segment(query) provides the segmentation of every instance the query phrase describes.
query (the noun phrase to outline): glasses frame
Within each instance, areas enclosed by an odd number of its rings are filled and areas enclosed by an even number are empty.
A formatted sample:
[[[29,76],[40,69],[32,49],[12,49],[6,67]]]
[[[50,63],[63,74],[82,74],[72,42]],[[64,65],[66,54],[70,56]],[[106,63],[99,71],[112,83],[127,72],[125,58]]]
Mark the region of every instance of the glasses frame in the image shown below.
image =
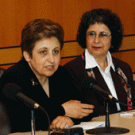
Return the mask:
[[[94,38],[98,36],[99,39],[108,39],[109,36],[110,38],[111,34],[105,32],[101,32],[98,34],[97,34],[93,31],[89,31],[91,32],[88,32],[85,34],[91,38]],[[92,32],[95,34],[91,35],[89,34],[92,34]],[[104,36],[104,34],[105,34],[105,35]]]

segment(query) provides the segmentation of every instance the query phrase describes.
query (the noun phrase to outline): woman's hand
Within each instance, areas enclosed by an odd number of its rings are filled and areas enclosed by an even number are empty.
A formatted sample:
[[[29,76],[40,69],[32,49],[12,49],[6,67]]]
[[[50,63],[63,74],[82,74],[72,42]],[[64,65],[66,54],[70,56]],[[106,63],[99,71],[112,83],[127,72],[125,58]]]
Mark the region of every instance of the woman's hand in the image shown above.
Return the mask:
[[[89,115],[91,113],[93,113],[94,106],[92,105],[81,103],[80,101],[76,100],[71,100],[69,101],[68,101],[62,104],[62,105],[65,110],[65,116],[67,116],[73,118],[82,118]]]
[[[64,129],[68,127],[70,127],[74,125],[73,121],[68,117],[64,116],[59,116],[55,118],[52,122],[50,128],[53,129],[53,128],[56,129],[54,128],[60,129]]]

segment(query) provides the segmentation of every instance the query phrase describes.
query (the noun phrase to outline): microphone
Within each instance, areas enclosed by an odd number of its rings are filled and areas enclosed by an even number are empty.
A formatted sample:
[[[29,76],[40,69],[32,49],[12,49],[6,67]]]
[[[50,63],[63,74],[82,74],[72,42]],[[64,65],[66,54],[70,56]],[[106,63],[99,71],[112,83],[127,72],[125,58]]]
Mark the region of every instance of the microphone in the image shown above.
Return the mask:
[[[124,128],[110,127],[109,112],[109,104],[108,102],[104,103],[106,104],[106,110],[105,108],[106,112],[105,125],[105,127],[98,128],[86,130],[86,133],[89,134],[112,134],[114,133],[118,134],[125,133],[129,132],[129,129]],[[103,97],[105,101],[107,101],[111,100],[115,102],[118,102],[118,100],[111,95],[111,94],[100,87],[99,87],[94,79],[90,77],[86,77],[88,78],[84,78],[82,81],[82,88],[87,89],[91,91],[94,90],[94,92],[96,92],[101,96]]]
[[[94,89],[96,93],[97,93],[104,98],[105,101],[111,100],[111,101],[120,103],[122,105],[130,107],[133,109],[135,109],[135,107],[133,106],[131,106],[121,102],[111,95],[111,94],[100,87],[98,86],[95,80],[96,79],[94,79],[91,77],[85,77],[84,79],[83,77],[82,84],[82,89],[89,89],[92,93]]]
[[[82,83],[82,88],[85,89],[90,89],[90,91],[95,90],[95,92],[96,92],[106,100],[111,100],[115,102],[120,102],[108,92],[103,89],[97,85],[96,81],[92,78],[90,77],[85,78],[87,77],[83,78]]]
[[[22,90],[20,86],[14,83],[7,83],[3,88],[3,94],[8,98],[12,100],[18,100],[18,99],[22,101],[24,104],[32,109],[38,109],[42,111],[46,114],[48,121],[48,126],[49,124],[48,131],[48,135],[50,135],[50,119],[48,114],[42,106],[41,106],[33,100],[22,93]]]
[[[29,98],[25,95],[22,93],[22,90],[20,86],[14,83],[7,83],[3,88],[3,94],[8,98],[12,100],[18,100],[18,99],[22,101],[24,104],[32,109],[41,109],[42,110],[43,109],[40,105],[30,98]]]

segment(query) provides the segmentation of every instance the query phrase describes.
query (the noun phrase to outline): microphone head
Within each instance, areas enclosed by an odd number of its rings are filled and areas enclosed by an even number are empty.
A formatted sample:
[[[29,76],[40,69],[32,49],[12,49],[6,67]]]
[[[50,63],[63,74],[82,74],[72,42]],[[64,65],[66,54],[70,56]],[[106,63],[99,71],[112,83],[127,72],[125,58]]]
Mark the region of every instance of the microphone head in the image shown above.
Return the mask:
[[[82,80],[82,89],[93,89],[93,87],[96,83],[95,79],[91,77],[84,77]]]
[[[18,85],[14,83],[7,83],[3,88],[3,94],[8,98],[12,99],[13,100],[17,100],[17,94],[20,92],[22,92],[21,87]]]

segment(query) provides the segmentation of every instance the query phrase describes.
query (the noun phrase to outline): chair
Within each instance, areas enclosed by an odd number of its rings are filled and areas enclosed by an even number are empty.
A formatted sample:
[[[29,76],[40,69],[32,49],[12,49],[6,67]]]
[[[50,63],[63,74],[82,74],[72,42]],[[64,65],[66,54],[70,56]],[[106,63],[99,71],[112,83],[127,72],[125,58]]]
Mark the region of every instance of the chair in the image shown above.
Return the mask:
[[[0,68],[0,77],[1,77],[5,70],[6,69]]]

